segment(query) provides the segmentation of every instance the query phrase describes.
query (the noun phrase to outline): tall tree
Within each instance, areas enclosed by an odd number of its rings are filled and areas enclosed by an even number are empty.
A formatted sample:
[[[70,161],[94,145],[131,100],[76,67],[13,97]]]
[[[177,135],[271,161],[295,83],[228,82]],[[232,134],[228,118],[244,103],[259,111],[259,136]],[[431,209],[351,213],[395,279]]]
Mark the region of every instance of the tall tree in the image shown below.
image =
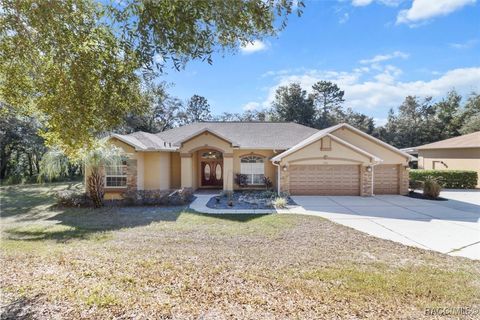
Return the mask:
[[[436,125],[435,112],[435,107],[431,102],[430,96],[422,101],[418,97],[412,96],[407,96],[402,104],[399,108],[397,114],[390,112],[383,136],[380,136],[383,140],[399,148],[412,147],[418,146],[427,143],[438,140],[439,131]]]
[[[205,97],[195,94],[187,101],[185,109],[180,115],[180,117],[182,124],[189,124],[189,123],[205,121],[212,120],[212,116],[209,103]]]
[[[39,162],[45,150],[43,139],[38,135],[39,123],[33,118],[16,114],[14,109],[4,104],[0,104],[0,180],[5,181],[8,177],[11,182],[20,182],[23,180],[34,180],[39,171]]]
[[[329,81],[319,81],[312,86],[313,91],[311,96],[312,96],[317,111],[316,124],[316,128],[322,129],[338,123],[344,116],[342,109],[342,105],[344,101],[344,91],[339,88],[336,84]]]
[[[480,94],[473,92],[469,97],[465,105],[460,113],[459,119],[462,124],[460,131],[461,134],[474,133],[472,132],[480,131]]]
[[[460,134],[459,130],[460,130],[462,124],[462,120],[459,113],[461,108],[460,103],[462,98],[454,89],[447,94],[447,97],[443,99],[439,102],[434,105],[435,111],[436,119],[438,123],[437,127],[441,129],[438,134],[438,139],[445,139],[456,136]]]
[[[137,103],[139,90],[140,73],[151,76],[156,67],[162,67],[162,61],[172,61],[178,69],[191,59],[210,60],[214,50],[231,49],[275,33],[285,26],[287,16],[292,13],[293,2],[288,0],[272,1],[247,0],[215,1],[187,1],[181,0],[159,1],[145,1],[129,0],[112,2],[112,6],[105,6],[106,1],[84,0],[50,1],[40,0],[0,0],[0,100],[12,106],[19,112],[35,116],[42,121],[45,129],[42,134],[48,144],[59,146],[71,156],[80,156],[77,151],[93,145],[96,135],[116,127],[121,123],[127,114],[142,111],[134,109],[142,104]],[[298,9],[303,8],[303,3],[299,2]]]
[[[315,111],[313,104],[313,100],[309,97],[307,95],[306,91],[302,89],[299,83],[293,83],[289,85],[277,88],[274,101],[272,103],[272,111],[274,120],[285,121],[290,121],[309,126],[312,126],[314,121]]]
[[[349,108],[344,112],[342,112],[343,114],[342,122],[345,122],[369,134],[372,134],[375,128],[374,120],[373,118],[361,113],[353,111],[353,109]]]
[[[173,97],[166,91],[167,87],[165,83],[158,84],[150,84],[147,88],[141,95],[141,102],[145,105],[141,108],[147,111],[140,114],[131,114],[126,117],[125,122],[120,131],[127,133],[138,131],[143,131],[151,133],[161,132],[174,127],[180,122],[180,113],[183,105],[180,99]]]

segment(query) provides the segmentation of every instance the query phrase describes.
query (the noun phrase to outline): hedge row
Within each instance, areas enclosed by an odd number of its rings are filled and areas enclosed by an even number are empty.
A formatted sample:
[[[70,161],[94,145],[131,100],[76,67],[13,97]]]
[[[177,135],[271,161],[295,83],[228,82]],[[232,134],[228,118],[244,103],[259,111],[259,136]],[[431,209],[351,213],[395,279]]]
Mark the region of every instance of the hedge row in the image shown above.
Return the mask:
[[[421,170],[410,170],[409,176],[411,181],[424,181],[426,176],[431,176],[439,178],[444,188],[465,189],[473,189],[477,186],[478,175],[476,171],[460,170]]]

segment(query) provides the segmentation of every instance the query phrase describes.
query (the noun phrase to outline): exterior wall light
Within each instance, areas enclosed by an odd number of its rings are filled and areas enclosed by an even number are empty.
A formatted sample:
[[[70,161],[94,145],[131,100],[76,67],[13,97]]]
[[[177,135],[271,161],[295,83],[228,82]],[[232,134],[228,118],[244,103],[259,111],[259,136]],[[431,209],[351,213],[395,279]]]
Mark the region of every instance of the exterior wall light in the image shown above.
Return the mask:
[[[367,166],[366,169],[367,172],[371,172],[372,171],[372,167],[371,166]]]
[[[287,171],[287,166],[285,165],[282,167],[283,171]]]

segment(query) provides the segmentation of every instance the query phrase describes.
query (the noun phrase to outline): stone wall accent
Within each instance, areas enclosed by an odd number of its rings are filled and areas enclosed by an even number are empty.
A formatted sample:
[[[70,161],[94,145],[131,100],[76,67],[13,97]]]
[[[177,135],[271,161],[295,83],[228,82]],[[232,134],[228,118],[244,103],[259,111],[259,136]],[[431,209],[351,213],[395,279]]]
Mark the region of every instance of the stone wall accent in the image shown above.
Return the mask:
[[[369,171],[366,166],[360,166],[360,196],[372,196],[373,194],[373,187],[372,182],[373,168],[370,167],[371,170]]]
[[[399,172],[399,192],[401,195],[405,195],[408,194],[409,190],[409,168],[400,165]]]
[[[129,158],[127,161],[127,166],[123,169],[126,170],[127,178],[127,190],[137,190],[137,159],[133,159]]]
[[[289,173],[288,168],[285,172],[282,167],[280,170],[280,192],[290,193],[289,192]]]

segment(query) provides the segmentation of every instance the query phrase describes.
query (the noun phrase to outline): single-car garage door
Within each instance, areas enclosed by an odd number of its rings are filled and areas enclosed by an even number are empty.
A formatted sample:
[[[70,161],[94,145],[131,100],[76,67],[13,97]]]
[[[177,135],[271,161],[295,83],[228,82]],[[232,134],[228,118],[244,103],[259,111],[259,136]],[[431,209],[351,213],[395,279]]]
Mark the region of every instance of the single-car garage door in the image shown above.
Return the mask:
[[[398,165],[378,165],[374,167],[374,194],[399,194],[399,169]]]
[[[291,195],[360,195],[360,167],[357,165],[291,165],[289,169],[290,191]]]

